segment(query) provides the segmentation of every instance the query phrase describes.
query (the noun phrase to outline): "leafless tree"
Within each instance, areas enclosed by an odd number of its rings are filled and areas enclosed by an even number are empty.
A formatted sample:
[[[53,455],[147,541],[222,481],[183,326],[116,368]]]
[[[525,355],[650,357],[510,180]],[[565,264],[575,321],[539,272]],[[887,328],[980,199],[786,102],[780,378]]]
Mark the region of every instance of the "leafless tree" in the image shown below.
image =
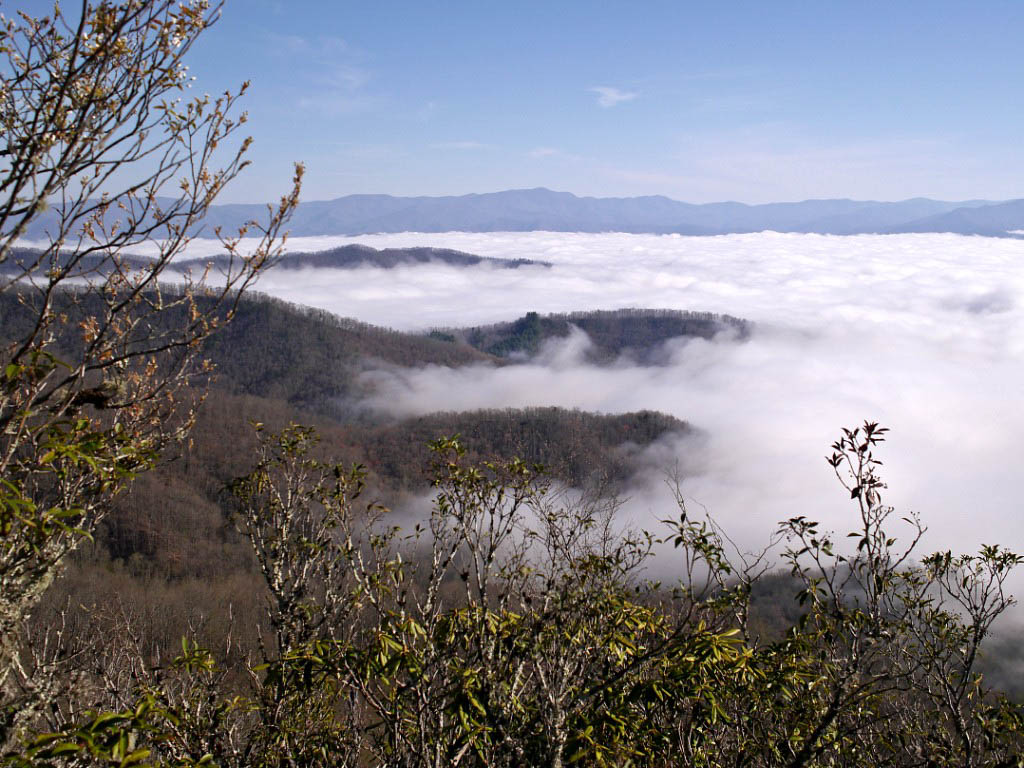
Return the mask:
[[[264,223],[251,222],[237,232],[203,232],[221,239],[226,257],[218,275],[178,275],[173,286],[160,282],[169,263],[185,250],[220,191],[245,168],[250,139],[241,137],[246,114],[237,112],[237,100],[247,86],[215,96],[194,96],[184,57],[200,34],[217,20],[220,3],[161,0],[85,1],[71,14],[56,4],[46,17],[19,13],[0,22],[0,298],[4,318],[0,344],[0,744],[52,693],[53,676],[31,675],[19,651],[20,629],[70,552],[95,529],[113,495],[124,489],[134,474],[150,467],[168,446],[186,436],[202,390],[191,386],[204,371],[198,355],[200,343],[230,316],[239,296],[281,252],[283,225],[296,204],[302,169],[297,165],[293,189],[268,211]],[[147,249],[156,256],[143,260],[128,257]]]

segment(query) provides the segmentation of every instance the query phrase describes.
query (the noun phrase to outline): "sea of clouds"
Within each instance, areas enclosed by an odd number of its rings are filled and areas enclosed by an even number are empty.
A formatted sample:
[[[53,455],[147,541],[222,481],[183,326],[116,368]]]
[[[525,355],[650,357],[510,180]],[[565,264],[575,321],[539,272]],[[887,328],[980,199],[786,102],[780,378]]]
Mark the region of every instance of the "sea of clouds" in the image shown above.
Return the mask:
[[[727,313],[754,321],[757,327],[748,342],[730,338],[672,343],[667,366],[592,366],[582,360],[586,338],[571,337],[531,364],[509,367],[387,369],[368,374],[376,393],[370,404],[405,414],[484,407],[554,405],[609,412],[651,408],[671,413],[706,431],[706,438],[659,447],[665,465],[678,458],[686,471],[684,494],[708,508],[749,546],[764,538],[779,520],[800,514],[824,520],[829,527],[845,534],[853,511],[822,458],[842,427],[873,419],[893,429],[881,453],[888,500],[899,512],[918,510],[930,528],[928,548],[973,549],[985,541],[1024,550],[1024,518],[1021,513],[1021,446],[1024,439],[1024,241],[935,234],[848,237],[768,233],[709,237],[552,233],[410,233],[349,238],[296,238],[288,245],[298,252],[356,242],[376,247],[432,246],[458,249],[483,256],[545,260],[554,266],[513,269],[432,265],[391,269],[275,271],[261,279],[258,289],[281,298],[406,331],[512,320],[531,310],[543,313],[628,307],[669,308]],[[631,498],[629,514],[643,524],[666,514],[665,497],[655,476]],[[202,255],[205,245],[197,242],[191,255]]]

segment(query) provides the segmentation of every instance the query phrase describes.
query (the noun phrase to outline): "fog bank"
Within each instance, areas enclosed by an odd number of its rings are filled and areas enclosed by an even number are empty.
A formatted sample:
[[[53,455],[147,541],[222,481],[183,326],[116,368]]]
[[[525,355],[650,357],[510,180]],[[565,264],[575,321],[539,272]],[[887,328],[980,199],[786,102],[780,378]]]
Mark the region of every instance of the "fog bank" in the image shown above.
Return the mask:
[[[513,319],[532,309],[542,313],[634,306],[714,311],[744,317],[758,323],[752,340],[676,343],[666,367],[642,368],[626,364],[599,369],[581,362],[578,337],[569,339],[532,364],[517,367],[380,371],[368,374],[376,387],[375,406],[410,414],[442,409],[554,405],[612,412],[649,408],[667,411],[709,432],[698,455],[677,446],[691,473],[684,490],[737,529],[767,532],[779,519],[799,514],[823,518],[844,533],[849,508],[822,457],[841,427],[871,418],[893,428],[882,454],[890,501],[902,510],[917,509],[932,528],[929,546],[965,549],[990,541],[1024,550],[1024,523],[1019,522],[1017,445],[1024,423],[1019,405],[1024,372],[1024,241],[937,235],[841,237],[768,233],[701,238],[617,234],[509,233],[407,234],[354,238],[299,238],[289,243],[294,250],[315,250],[354,241],[380,247],[428,246],[453,248],[491,257],[544,259],[555,267],[511,270],[432,266],[267,274],[258,289],[289,300],[401,329],[470,325]],[[642,518],[645,494],[638,494],[630,509]],[[660,514],[651,500],[649,516]]]

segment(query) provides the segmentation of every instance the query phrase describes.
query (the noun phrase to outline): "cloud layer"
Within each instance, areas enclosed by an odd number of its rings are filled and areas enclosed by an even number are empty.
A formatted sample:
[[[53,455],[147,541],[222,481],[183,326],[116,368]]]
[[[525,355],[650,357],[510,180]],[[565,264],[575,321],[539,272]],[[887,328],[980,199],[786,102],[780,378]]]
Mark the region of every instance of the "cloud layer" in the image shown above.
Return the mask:
[[[902,510],[919,510],[932,529],[929,546],[969,549],[984,541],[1024,549],[1024,525],[1019,514],[1019,441],[1024,429],[1021,394],[1024,377],[1024,242],[942,235],[832,237],[768,233],[707,238],[644,235],[533,233],[388,235],[357,238],[368,246],[443,246],[494,257],[544,259],[555,267],[511,270],[433,266],[394,269],[269,274],[258,287],[286,299],[401,329],[478,324],[514,318],[529,310],[545,312],[642,306],[725,312],[759,323],[751,341],[696,341],[672,346],[669,366],[643,369],[626,363],[603,369],[583,364],[575,338],[534,364],[507,368],[427,369],[373,372],[379,405],[406,413],[493,406],[558,405],[605,411],[651,408],[667,411],[708,431],[706,442],[674,447],[691,472],[684,491],[755,541],[781,519],[798,514],[818,517],[845,533],[850,510],[822,458],[841,427],[872,418],[893,428],[883,455],[890,502]],[[654,491],[636,497],[631,508],[640,519],[665,516]],[[349,237],[292,241],[295,250],[310,250],[352,241]]]

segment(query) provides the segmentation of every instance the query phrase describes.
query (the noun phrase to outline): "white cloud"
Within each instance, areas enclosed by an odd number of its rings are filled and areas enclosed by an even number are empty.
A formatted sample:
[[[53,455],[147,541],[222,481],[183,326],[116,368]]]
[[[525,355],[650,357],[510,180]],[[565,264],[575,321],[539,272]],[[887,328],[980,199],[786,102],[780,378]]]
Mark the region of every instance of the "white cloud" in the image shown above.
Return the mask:
[[[533,159],[557,161],[561,169],[574,166],[589,165],[592,161],[584,156],[553,147],[545,146],[536,147],[526,152],[526,156]]]
[[[506,405],[556,405],[608,411],[650,408],[668,411],[708,431],[700,446],[683,442],[675,449],[691,473],[683,489],[752,540],[762,537],[781,519],[800,514],[817,517],[844,534],[850,512],[822,457],[840,428],[868,418],[892,427],[891,439],[881,453],[891,501],[900,511],[919,510],[931,528],[927,546],[966,550],[988,541],[1024,550],[1024,520],[1019,513],[1019,440],[1024,428],[1019,389],[1024,381],[1024,241],[935,234],[840,237],[767,233],[716,237],[551,233],[408,233],[354,238],[297,238],[288,245],[298,251],[358,241],[376,247],[426,246],[449,247],[486,256],[544,259],[554,268],[462,269],[436,265],[398,269],[269,273],[258,288],[283,298],[388,326],[410,329],[511,320],[530,310],[546,312],[639,306],[717,311],[750,318],[759,324],[751,341],[674,344],[669,366],[595,368],[580,361],[576,339],[534,364],[500,368],[386,370],[370,374],[379,403],[406,413]],[[630,512],[647,522],[664,516],[663,500],[654,490],[636,493]]]
[[[597,102],[601,107],[606,108],[614,107],[620,103],[633,100],[639,95],[635,92],[624,91],[618,88],[607,86],[595,86],[588,89],[588,91],[597,94]]]

